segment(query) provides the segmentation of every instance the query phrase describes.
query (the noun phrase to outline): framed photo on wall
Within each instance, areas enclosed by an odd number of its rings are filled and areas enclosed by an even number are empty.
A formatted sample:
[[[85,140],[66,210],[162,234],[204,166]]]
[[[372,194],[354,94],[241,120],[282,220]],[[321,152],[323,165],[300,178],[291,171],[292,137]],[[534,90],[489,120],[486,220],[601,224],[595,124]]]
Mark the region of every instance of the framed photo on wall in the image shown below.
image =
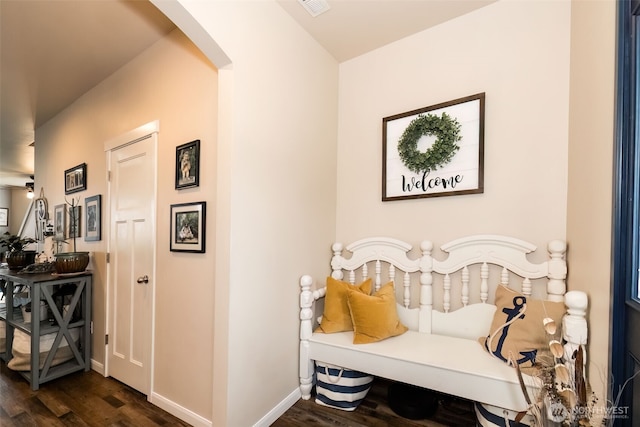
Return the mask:
[[[101,195],[94,196],[85,198],[85,236],[84,241],[97,241],[101,240]]]
[[[383,120],[382,201],[387,201],[478,193],[483,193],[484,155],[484,128],[485,94],[481,93],[384,118]]]
[[[81,206],[74,206],[69,209],[69,229],[68,238],[76,238],[81,236]]]
[[[66,215],[65,210],[66,206],[65,204],[61,204],[54,207],[54,238],[59,241],[66,239]]]
[[[65,194],[70,194],[81,191],[86,190],[86,172],[87,174],[86,166],[86,162],[79,165],[69,169],[65,170],[64,174],[65,182]]]
[[[175,189],[181,189],[199,186],[199,174],[200,152],[200,140],[195,140],[188,143],[181,145],[176,148],[175,184]]]
[[[9,209],[7,208],[0,208],[0,227],[8,227],[9,223]]]
[[[193,203],[173,204],[170,208],[170,250],[177,252],[188,252],[205,253],[206,233],[205,225],[206,223],[206,202],[195,202]]]

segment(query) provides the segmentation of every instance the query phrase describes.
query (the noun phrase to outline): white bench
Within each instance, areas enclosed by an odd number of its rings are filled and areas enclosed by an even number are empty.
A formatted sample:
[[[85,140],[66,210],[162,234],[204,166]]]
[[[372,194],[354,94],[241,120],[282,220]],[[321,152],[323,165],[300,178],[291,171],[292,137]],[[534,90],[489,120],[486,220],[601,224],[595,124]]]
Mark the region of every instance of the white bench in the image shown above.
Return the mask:
[[[587,329],[586,319],[587,295],[579,291],[566,292],[565,242],[557,240],[550,242],[543,260],[538,262],[529,260],[537,247],[519,239],[493,235],[479,235],[458,239],[442,246],[442,261],[433,256],[433,243],[426,241],[421,242],[419,254],[411,256],[412,245],[398,240],[387,238],[369,238],[360,240],[346,247],[349,257],[343,256],[343,246],[337,243],[332,246],[331,277],[355,284],[371,276],[377,289],[389,281],[394,281],[399,319],[410,329],[405,334],[368,344],[353,344],[353,331],[328,334],[314,331],[322,314],[322,300],[326,292],[323,279],[318,289],[312,289],[315,280],[307,275],[301,277],[300,316],[300,388],[303,399],[309,399],[313,385],[314,361],[319,361],[418,386],[478,402],[480,407],[500,416],[526,411],[528,407],[514,368],[485,351],[477,339],[488,334],[496,308],[492,303],[496,286],[503,283],[529,297],[564,302],[568,309],[562,323],[565,354],[570,355],[581,345],[586,345]],[[524,376],[531,396],[536,396],[539,385],[533,378]]]

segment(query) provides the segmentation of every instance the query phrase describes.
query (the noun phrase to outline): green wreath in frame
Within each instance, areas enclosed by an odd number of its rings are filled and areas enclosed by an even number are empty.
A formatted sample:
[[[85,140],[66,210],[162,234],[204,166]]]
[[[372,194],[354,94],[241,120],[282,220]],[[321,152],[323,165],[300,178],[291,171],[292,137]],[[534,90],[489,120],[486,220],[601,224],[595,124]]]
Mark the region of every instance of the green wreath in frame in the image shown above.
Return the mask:
[[[457,142],[461,140],[459,122],[454,118],[443,112],[441,116],[430,114],[420,114],[417,118],[413,119],[404,131],[398,145],[398,152],[403,163],[411,171],[419,174],[438,169],[450,162],[459,149]],[[436,140],[430,148],[423,152],[418,150],[417,143],[422,136],[435,136]]]

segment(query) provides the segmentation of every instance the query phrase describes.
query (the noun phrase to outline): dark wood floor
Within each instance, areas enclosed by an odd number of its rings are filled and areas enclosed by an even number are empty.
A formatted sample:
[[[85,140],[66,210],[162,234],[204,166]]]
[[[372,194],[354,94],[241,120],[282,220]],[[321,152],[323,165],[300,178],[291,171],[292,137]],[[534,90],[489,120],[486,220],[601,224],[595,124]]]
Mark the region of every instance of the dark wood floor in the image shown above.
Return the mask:
[[[42,384],[39,390],[32,391],[28,382],[17,373],[7,368],[5,362],[0,362],[0,427],[34,426],[41,427],[70,426],[107,426],[120,427],[185,426],[189,425],[146,401],[146,396],[113,379],[104,377],[93,371],[76,373]]]
[[[299,427],[320,426],[343,427],[466,427],[476,426],[475,415],[471,402],[439,394],[437,412],[428,419],[414,420],[402,417],[394,413],[389,407],[387,400],[387,391],[390,383],[377,377],[365,399],[355,411],[350,412],[329,408],[316,404],[313,397],[308,401],[300,400],[272,425],[272,427]]]
[[[17,373],[7,368],[5,362],[0,362],[0,426],[5,427],[35,426],[39,427],[72,426],[119,427],[186,426],[190,425],[146,401],[146,396],[111,378],[106,378],[93,371],[76,373],[41,385],[39,391],[32,391],[27,381]],[[381,379],[376,379],[367,397],[355,411],[349,412],[329,408],[316,404],[313,399],[306,401],[300,400],[271,426],[276,427],[299,427],[320,426],[343,427],[475,427],[475,416],[470,402],[440,395],[437,412],[430,419],[412,420],[398,416],[389,407],[387,401],[387,391],[389,383]]]

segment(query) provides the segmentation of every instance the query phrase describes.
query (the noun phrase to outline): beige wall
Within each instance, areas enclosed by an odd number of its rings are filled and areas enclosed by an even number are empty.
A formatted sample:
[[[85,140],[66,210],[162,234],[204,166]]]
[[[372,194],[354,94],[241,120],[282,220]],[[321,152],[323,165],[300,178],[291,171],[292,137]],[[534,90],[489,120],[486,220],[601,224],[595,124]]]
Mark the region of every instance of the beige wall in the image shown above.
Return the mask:
[[[209,53],[219,47],[232,62],[227,68],[220,66],[219,93],[218,235],[218,254],[215,286],[214,393],[213,426],[249,426],[261,420],[273,408],[297,390],[298,383],[299,277],[306,273],[321,277],[327,274],[328,265],[318,265],[317,259],[326,259],[335,236],[335,209],[338,70],[336,62],[273,1],[241,2],[176,2],[156,1],[156,5],[196,40],[201,50]],[[210,36],[203,38],[198,26]]]
[[[568,167],[569,185],[567,223],[569,286],[573,289],[583,290],[589,293],[590,357],[590,383],[603,403],[608,377],[610,320],[612,213],[615,77],[616,1],[603,1],[573,1],[572,6],[572,20],[569,161]]]
[[[338,153],[337,237],[346,243],[365,236],[382,233],[417,244],[426,237],[438,245],[468,234],[489,233],[512,235],[531,242],[544,250],[549,240],[566,238],[570,7],[570,2],[499,1],[469,14],[389,45],[340,65],[340,121]],[[486,92],[484,194],[381,202],[382,118],[466,96]]]
[[[203,200],[208,202],[207,229],[209,242],[215,242],[216,146],[216,127],[217,71],[181,32],[174,31],[82,97],[51,121],[36,130],[36,189],[43,187],[53,215],[53,206],[64,202],[63,170],[87,162],[87,190],[73,195],[83,198],[103,194],[103,218],[106,218],[107,195],[105,142],[153,120],[159,120],[160,130],[158,140],[157,251],[155,318],[155,368],[153,376],[153,398],[163,398],[184,407],[206,419],[210,418],[212,403],[212,376],[213,338],[212,334],[215,245],[208,246],[207,254],[185,254],[169,252],[169,204]],[[108,225],[103,222],[103,239],[97,243],[78,239],[78,250],[92,251],[94,272],[94,315],[93,358],[99,365],[105,362],[106,268],[105,259]],[[195,139],[201,139],[201,165],[200,188],[179,191],[174,190],[175,147]]]
[[[337,237],[346,243],[373,233],[383,233],[415,243],[427,237],[439,244],[470,233],[496,233],[518,236],[545,249],[547,240],[561,238],[568,239],[569,289],[585,290],[590,296],[590,376],[593,387],[601,398],[605,396],[604,379],[608,361],[611,219],[615,49],[615,1],[533,2],[502,1],[340,65],[340,121],[338,155]],[[381,118],[479,92],[486,92],[485,143],[485,194],[388,202],[381,202]]]

